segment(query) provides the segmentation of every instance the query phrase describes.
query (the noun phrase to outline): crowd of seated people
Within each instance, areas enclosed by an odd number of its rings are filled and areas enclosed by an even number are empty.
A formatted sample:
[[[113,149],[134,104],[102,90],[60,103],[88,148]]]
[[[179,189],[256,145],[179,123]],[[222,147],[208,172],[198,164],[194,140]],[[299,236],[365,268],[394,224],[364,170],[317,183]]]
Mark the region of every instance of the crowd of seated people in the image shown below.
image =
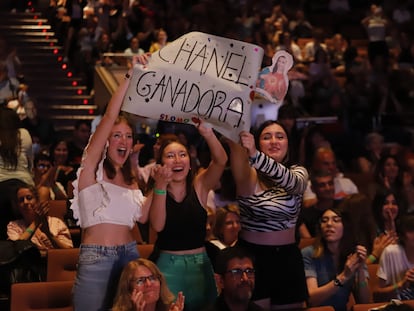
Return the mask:
[[[133,1],[127,8],[113,2],[99,1],[78,26],[93,28],[82,34],[90,36],[95,64],[115,66],[116,60],[104,57],[102,53],[123,51],[136,40],[144,52],[148,52],[157,35],[168,36],[170,41],[191,30],[201,30],[227,36],[241,38],[269,49],[271,54],[282,46],[295,56],[295,69],[307,76],[302,81],[307,93],[302,101],[291,103],[293,95],[288,92],[285,105],[293,108],[307,116],[338,115],[348,135],[355,139],[355,150],[343,150],[328,126],[318,126],[320,137],[308,143],[308,149],[303,148],[312,126],[296,133],[298,154],[294,157],[310,171],[310,182],[306,191],[299,224],[306,225],[308,230],[299,230],[299,238],[316,237],[315,244],[303,252],[309,297],[309,305],[336,305],[338,309],[345,309],[352,290],[357,302],[370,302],[367,296],[366,264],[379,263],[381,267],[378,273],[381,290],[388,297],[411,298],[408,284],[414,277],[409,267],[399,267],[394,276],[389,257],[396,256],[407,265],[411,254],[409,234],[413,229],[406,216],[410,203],[410,190],[413,185],[407,155],[412,149],[411,145],[401,145],[396,150],[386,145],[393,140],[381,127],[373,128],[371,116],[392,110],[401,111],[399,107],[391,105],[395,97],[402,102],[407,99],[406,89],[387,78],[391,71],[405,70],[407,62],[412,67],[408,55],[404,60],[404,67],[394,60],[402,57],[398,48],[390,50],[386,64],[380,62],[384,60],[371,52],[378,43],[371,36],[367,42],[367,60],[358,54],[349,62],[351,41],[314,26],[307,17],[306,5],[298,11],[283,1],[281,7],[247,1],[247,10],[228,10],[237,4],[226,2],[227,10],[217,1],[200,2],[181,11],[183,4],[170,2],[163,7],[153,2]],[[16,174],[0,180],[0,192],[5,193],[12,187],[16,187],[15,179],[22,180],[30,184],[49,187],[48,199],[69,199],[72,195],[71,183],[76,177],[76,171],[91,131],[90,124],[79,122],[71,136],[63,138],[51,131],[45,131],[43,121],[28,122],[43,116],[31,116],[33,101],[28,101],[23,106],[27,109],[26,118],[14,128],[24,138],[20,143],[24,150],[32,150],[35,154],[28,152],[26,158],[10,156],[3,152],[4,144],[0,145],[0,170],[6,169],[3,164],[17,160]],[[367,196],[363,206],[372,209],[371,217],[375,220],[376,234],[365,238],[353,227],[348,225],[336,207],[351,209],[357,192]],[[251,287],[254,274],[253,261],[244,263],[231,262],[231,268],[216,271],[220,276],[218,287],[222,289],[232,281],[244,280]],[[216,217],[222,217],[215,224],[216,239],[221,240],[220,248],[232,247],[238,239],[224,242],[227,223],[237,233],[241,228],[236,212],[220,213],[218,208]],[[137,288],[165,282],[160,273],[149,265],[133,278]],[[60,36],[69,40],[77,40],[76,33],[83,29],[63,18]],[[372,183],[364,186],[346,176],[349,172],[370,174]],[[78,67],[76,47],[80,44],[67,44],[67,59]],[[206,9],[207,13],[216,8],[214,22],[194,18]],[[357,237],[351,248],[340,248],[347,235],[352,233]],[[391,19],[398,19],[397,9],[401,10],[399,1],[395,9],[384,8],[383,12]],[[307,38],[312,43],[302,46],[297,43],[299,38]],[[37,233],[50,239],[53,235],[42,230],[44,224]],[[378,9],[367,5],[365,9],[379,15]],[[412,33],[405,27],[404,32],[410,42]],[[156,154],[139,156],[147,159],[158,158]],[[200,149],[199,136],[192,143]],[[343,86],[338,82],[340,77],[347,78]],[[66,36],[65,27],[70,29],[71,36]],[[289,43],[283,41],[289,36],[294,40]],[[378,94],[382,96],[387,101],[378,101]],[[57,1],[56,12],[62,12]],[[132,282],[125,276],[121,282]],[[228,25],[234,16],[235,25]],[[394,27],[404,27],[395,21]],[[229,214],[236,220],[226,220]],[[178,304],[184,303],[180,294]],[[191,11],[193,18],[184,15]],[[32,146],[25,143],[32,138]],[[357,246],[363,239],[365,246]],[[147,183],[149,172],[143,178]],[[275,41],[276,30],[280,35]],[[81,1],[75,5],[87,5]],[[228,293],[224,290],[221,299]],[[349,118],[349,114],[354,114],[355,118]],[[141,296],[136,303],[144,300]],[[366,149],[362,146],[366,139]],[[25,177],[33,174],[30,180]],[[373,93],[381,89],[382,93]],[[341,295],[341,301],[335,298]],[[156,277],[149,278],[149,273]]]

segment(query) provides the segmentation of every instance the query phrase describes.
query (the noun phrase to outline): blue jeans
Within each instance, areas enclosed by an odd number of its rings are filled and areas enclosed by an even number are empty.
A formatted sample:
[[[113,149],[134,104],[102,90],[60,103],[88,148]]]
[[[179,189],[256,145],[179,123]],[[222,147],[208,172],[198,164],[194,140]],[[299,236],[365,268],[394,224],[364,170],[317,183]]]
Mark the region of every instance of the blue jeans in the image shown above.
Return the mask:
[[[157,261],[157,265],[165,277],[169,288],[176,297],[178,293],[181,290],[185,296],[185,311],[199,311],[214,301],[217,296],[217,291],[212,266],[209,258],[205,252],[204,253],[188,255],[175,255],[161,252]]]
[[[80,252],[77,273],[73,290],[73,303],[75,311],[105,311],[111,309],[116,291],[120,275],[124,266],[129,262],[139,257],[138,251],[136,246],[136,242],[132,242],[124,245],[118,246],[82,245],[80,247]]]

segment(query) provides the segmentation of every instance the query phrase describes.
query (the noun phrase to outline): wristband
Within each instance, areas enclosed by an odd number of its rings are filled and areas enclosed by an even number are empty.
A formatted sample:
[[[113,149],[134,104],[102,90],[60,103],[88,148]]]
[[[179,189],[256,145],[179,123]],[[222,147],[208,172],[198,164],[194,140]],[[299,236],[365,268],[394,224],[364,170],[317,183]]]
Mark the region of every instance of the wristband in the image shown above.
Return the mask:
[[[368,257],[368,259],[372,264],[376,262],[377,260],[377,258],[372,254],[371,253]]]
[[[398,287],[399,288],[397,283],[393,283],[393,290],[398,291]]]
[[[35,233],[34,232],[34,230],[32,230],[29,226],[28,229],[27,227],[25,231],[31,234]]]
[[[166,190],[158,189],[154,188],[153,190],[154,194],[161,195],[166,195],[167,191]]]
[[[367,282],[365,281],[361,281],[360,283],[359,281],[359,286],[360,288],[364,288],[367,287]]]

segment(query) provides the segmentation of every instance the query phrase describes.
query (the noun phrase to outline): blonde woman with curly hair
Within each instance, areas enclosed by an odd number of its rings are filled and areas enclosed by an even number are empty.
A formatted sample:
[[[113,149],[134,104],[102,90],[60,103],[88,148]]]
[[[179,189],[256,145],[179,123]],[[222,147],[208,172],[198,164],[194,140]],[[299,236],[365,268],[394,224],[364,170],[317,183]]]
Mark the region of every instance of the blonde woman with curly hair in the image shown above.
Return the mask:
[[[177,300],[174,302],[174,296],[168,287],[165,278],[155,264],[150,260],[139,258],[128,263],[123,270],[120,279],[114,305],[112,311],[182,311],[184,307],[184,295],[179,291]]]

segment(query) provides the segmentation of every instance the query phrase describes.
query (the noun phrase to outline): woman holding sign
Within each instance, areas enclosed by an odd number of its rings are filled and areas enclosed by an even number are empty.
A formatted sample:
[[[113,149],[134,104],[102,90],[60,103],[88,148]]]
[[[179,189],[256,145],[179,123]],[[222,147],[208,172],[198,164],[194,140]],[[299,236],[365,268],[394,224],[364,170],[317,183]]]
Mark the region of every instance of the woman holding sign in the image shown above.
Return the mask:
[[[206,142],[211,152],[211,161],[208,167],[192,173],[190,162],[190,154],[188,148],[176,139],[164,140],[161,146],[156,166],[151,173],[155,182],[153,190],[147,199],[151,200],[150,217],[151,225],[159,233],[155,245],[158,252],[157,265],[163,273],[172,292],[176,295],[181,291],[186,295],[185,309],[198,311],[215,299],[217,294],[212,266],[204,246],[205,242],[207,217],[207,198],[209,191],[217,185],[224,170],[227,160],[226,152],[212,129],[200,123],[198,127],[199,132]]]
[[[239,241],[240,245],[248,249],[256,257],[256,284],[252,299],[266,310],[281,308],[302,308],[308,296],[305,278],[303,260],[299,249],[295,242],[295,229],[301,205],[303,193],[306,187],[308,176],[307,170],[301,166],[288,164],[288,136],[283,126],[276,121],[266,121],[257,129],[256,138],[250,133],[245,131],[240,133],[240,144],[229,141],[231,167],[236,184],[236,188],[240,210],[241,229]]]
[[[133,139],[133,127],[124,116],[119,115],[124,96],[129,84],[130,73],[128,73],[125,80],[118,88],[112,97],[98,126],[85,149],[80,167],[77,173],[77,179],[74,183],[74,197],[71,208],[82,229],[82,237],[77,274],[75,280],[73,301],[75,310],[106,310],[112,307],[112,302],[117,286],[118,280],[124,266],[130,261],[138,258],[136,242],[130,231],[137,221],[146,222],[148,218],[148,207],[144,207],[144,198],[132,172],[131,154],[140,146],[134,146]]]

